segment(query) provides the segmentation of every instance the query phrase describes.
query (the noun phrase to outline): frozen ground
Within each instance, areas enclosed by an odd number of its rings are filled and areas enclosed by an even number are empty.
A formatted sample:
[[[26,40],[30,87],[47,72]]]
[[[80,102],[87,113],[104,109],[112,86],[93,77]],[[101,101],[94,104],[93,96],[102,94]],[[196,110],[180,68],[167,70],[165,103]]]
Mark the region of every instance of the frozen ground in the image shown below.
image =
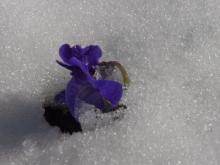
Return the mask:
[[[109,1],[95,0],[65,0],[61,1],[47,0],[0,0],[0,116],[0,165],[92,165],[175,165],[179,164],[190,165],[220,165],[220,160],[220,24],[220,0],[113,0]],[[104,60],[118,60],[125,65],[129,72],[132,82],[123,102],[129,107],[123,119],[105,127],[72,136],[60,134],[58,129],[49,127],[42,117],[43,111],[41,107],[42,99],[51,88],[67,81],[67,73],[54,62],[58,57],[58,47],[65,42],[84,45],[93,44],[98,44],[103,48]]]

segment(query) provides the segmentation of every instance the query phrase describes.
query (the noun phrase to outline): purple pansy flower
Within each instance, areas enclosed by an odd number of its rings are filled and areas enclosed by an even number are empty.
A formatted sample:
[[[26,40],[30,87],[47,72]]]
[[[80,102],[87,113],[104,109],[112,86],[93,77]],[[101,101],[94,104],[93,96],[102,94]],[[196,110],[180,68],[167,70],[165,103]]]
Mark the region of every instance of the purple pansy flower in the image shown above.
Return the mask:
[[[85,65],[85,67],[89,70],[94,69],[94,66],[98,64],[99,58],[101,57],[102,53],[100,48],[98,47],[100,46],[92,45],[88,46],[82,49],[80,45],[76,45],[72,47],[71,48],[69,44],[65,44],[60,47],[59,52],[60,56],[64,62],[68,65],[71,65],[71,61],[72,57],[74,57],[78,59],[81,63]]]
[[[68,44],[65,44],[60,47],[59,53],[64,63],[56,61],[62,66],[70,70],[72,77],[67,85],[66,89],[58,94],[55,98],[58,102],[64,102],[68,107],[72,115],[77,119],[78,115],[75,109],[75,103],[76,97],[84,101],[89,104],[91,104],[100,109],[104,111],[105,110],[117,106],[122,96],[122,85],[118,82],[110,80],[95,80],[90,73],[90,70],[95,68],[98,63],[98,61],[101,56],[101,49],[97,46],[92,45],[84,48],[82,48],[78,45],[71,48]]]

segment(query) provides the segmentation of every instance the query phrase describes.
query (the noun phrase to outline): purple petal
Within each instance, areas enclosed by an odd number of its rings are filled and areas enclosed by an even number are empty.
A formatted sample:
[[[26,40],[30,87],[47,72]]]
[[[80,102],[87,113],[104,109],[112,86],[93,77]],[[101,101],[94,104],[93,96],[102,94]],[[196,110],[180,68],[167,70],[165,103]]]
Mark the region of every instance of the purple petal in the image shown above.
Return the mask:
[[[79,98],[89,104],[91,104],[98,108],[102,110],[104,110],[107,108],[113,107],[117,106],[122,96],[122,85],[119,83],[114,81],[108,80],[93,80],[93,83],[94,85],[88,83],[88,84],[81,87],[79,91]]]
[[[104,107],[104,99],[100,94],[97,89],[96,89],[90,84],[87,85],[82,87],[79,92],[79,98],[89,104],[91,104],[100,109],[103,109]]]
[[[82,49],[80,45],[75,45],[75,46],[71,48],[69,44],[65,44],[61,46],[59,50],[59,54],[65,64],[70,65],[70,66],[74,64],[71,63],[71,59],[74,57],[76,58],[84,64],[88,69],[89,70],[94,66],[98,64],[99,62],[99,58],[101,57],[102,53],[100,48],[98,47],[100,46],[93,45],[83,48]]]
[[[81,70],[82,73],[80,74],[85,75],[88,77],[89,75],[89,73],[86,67],[84,67],[86,66],[82,64],[82,62],[77,59],[78,58],[73,57],[72,58],[68,60],[68,64],[63,63],[57,60],[56,62],[63,67],[69,70],[73,71],[72,75],[76,75],[74,74],[77,69],[77,68]],[[81,75],[79,75],[79,74],[75,76],[77,77]]]
[[[81,56],[82,49],[80,45],[75,45],[75,46],[71,48],[71,52],[73,57],[75,57],[80,60],[82,59],[82,54]]]
[[[84,74],[87,74],[88,71],[86,67],[84,67],[86,66],[82,64],[82,62],[77,59],[78,58],[73,57],[69,60],[69,64],[72,66],[79,67],[77,68],[81,69]]]
[[[74,48],[79,52],[77,53],[81,53],[81,52],[83,48],[79,45],[75,45]]]
[[[111,106],[116,106],[120,100],[122,96],[122,85],[119,83],[115,81],[107,80],[94,80],[88,72],[80,62],[80,61],[74,58],[72,59],[74,59],[72,63],[74,63],[74,65],[79,67],[79,71],[74,74],[74,78],[68,83],[66,90],[66,100],[68,107],[74,111],[74,104],[71,104],[71,93],[74,92],[74,99],[76,96],[78,97],[82,100],[89,104],[91,104],[98,108],[102,110],[106,108],[106,102],[108,101],[113,105]]]
[[[120,100],[122,96],[122,85],[119,83],[115,81],[107,80],[96,80],[95,83],[96,87],[99,91],[102,96],[107,100],[110,101],[113,106],[116,106]]]
[[[69,44],[65,44],[61,46],[59,50],[59,54],[63,61],[68,64],[69,63],[69,59],[72,58],[72,53],[71,48]]]
[[[78,92],[78,89],[76,84],[74,80],[75,79],[71,79],[67,85],[65,92],[65,100],[68,107],[70,111],[74,118],[75,116],[76,120],[78,117],[75,113],[75,102],[76,96]]]
[[[74,66],[70,66],[66,64],[64,64],[64,63],[57,60],[56,61],[57,63],[63,67],[67,69],[72,71],[74,68]]]
[[[93,45],[89,46],[83,49],[87,52],[83,52],[84,55],[85,53],[87,64],[88,64],[88,68],[92,68],[91,67],[98,64],[99,63],[99,59],[102,55],[102,52],[99,46],[98,46]]]
[[[103,109],[104,107],[104,102],[103,98],[99,93],[92,85],[88,83],[83,85],[75,80],[73,77],[68,84],[66,88],[65,96],[65,100],[68,107],[73,117],[74,117],[77,121],[79,117],[79,113],[75,110],[75,99],[78,98],[84,101],[89,104],[91,104],[95,106],[100,109]]]

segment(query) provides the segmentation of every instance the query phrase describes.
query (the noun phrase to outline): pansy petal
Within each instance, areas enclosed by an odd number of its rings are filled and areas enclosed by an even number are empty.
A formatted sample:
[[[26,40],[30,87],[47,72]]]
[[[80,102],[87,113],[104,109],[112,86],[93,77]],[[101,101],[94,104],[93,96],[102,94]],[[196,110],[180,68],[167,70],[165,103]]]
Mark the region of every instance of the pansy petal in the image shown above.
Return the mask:
[[[83,72],[85,75],[87,71],[88,72],[87,68],[82,64],[82,62],[77,59],[78,58],[72,57],[73,58],[69,59],[69,62],[70,66],[74,66],[80,68]]]
[[[91,104],[100,109],[104,109],[105,108],[105,104],[104,99],[100,94],[90,83],[84,84],[82,84],[74,79],[73,77],[68,84],[66,89],[65,96],[65,101],[73,117],[77,120],[79,119],[79,112],[75,110],[75,102],[76,98],[78,98],[83,101],[84,101],[89,104]]]
[[[84,85],[82,88],[81,86],[78,97],[82,100],[89,104],[91,104],[100,109],[103,109],[104,107],[104,102],[103,98],[100,94],[97,89],[96,89],[90,84],[86,84],[88,85]]]
[[[83,55],[85,55],[93,45],[91,45],[84,48],[81,48],[81,52],[79,52]]]
[[[65,92],[65,101],[72,115],[77,119],[78,116],[75,113],[75,101],[78,91],[77,85],[74,80],[75,79],[71,79],[67,85]]]
[[[74,66],[71,66],[63,63],[63,62],[56,60],[57,63],[63,67],[67,69],[72,71],[74,68]]]
[[[93,66],[98,64],[99,60],[99,59],[102,55],[102,52],[99,46],[94,45],[90,45],[92,46],[89,46],[85,48],[84,47],[84,51],[83,53],[86,57],[86,64],[87,64],[89,69]]]
[[[75,57],[80,60],[82,59],[81,53],[82,49],[80,45],[76,45],[72,47],[71,50],[72,56]]]
[[[119,83],[115,81],[107,80],[96,80],[95,83],[96,87],[99,91],[102,96],[107,100],[110,101],[113,106],[116,106],[120,100],[122,96],[122,85]]]
[[[117,105],[122,96],[122,85],[119,83],[115,81],[107,80],[94,80],[88,72],[88,71],[85,67],[79,60],[74,57],[74,58],[70,59],[73,61],[71,63],[79,68],[78,72],[74,74],[73,72],[74,78],[74,88],[77,89],[78,97],[82,100],[97,107],[97,108],[101,109],[105,108],[106,102],[107,101],[109,101],[113,106]],[[69,90],[69,88],[66,89]]]
[[[85,73],[86,71],[87,70],[83,69],[83,72],[80,64],[73,62],[75,63],[70,66],[63,63],[59,61],[57,61],[58,64],[67,69],[71,71],[71,72],[70,74],[75,77],[75,78],[79,80],[81,79],[83,81],[87,79],[87,78],[85,75],[87,74],[83,73],[84,70]],[[82,65],[82,68],[84,68],[84,67]]]
[[[76,45],[74,46],[76,50],[77,50],[80,54],[83,48],[79,45]]]
[[[69,44],[65,44],[61,46],[59,50],[59,54],[63,61],[68,64],[69,63],[69,59],[72,57],[72,53],[71,48]]]

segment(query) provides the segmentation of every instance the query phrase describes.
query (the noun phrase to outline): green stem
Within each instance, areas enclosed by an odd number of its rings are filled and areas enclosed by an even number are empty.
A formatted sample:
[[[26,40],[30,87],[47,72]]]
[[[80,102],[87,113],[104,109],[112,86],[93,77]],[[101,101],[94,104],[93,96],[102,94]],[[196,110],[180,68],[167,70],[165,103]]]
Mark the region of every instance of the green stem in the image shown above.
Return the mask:
[[[119,62],[115,61],[110,61],[108,62],[103,62],[99,64],[104,65],[102,64],[107,65],[111,65],[116,67],[120,70],[123,80],[125,88],[126,87],[128,87],[130,82],[129,77],[127,72],[123,66],[123,64],[122,66]]]

